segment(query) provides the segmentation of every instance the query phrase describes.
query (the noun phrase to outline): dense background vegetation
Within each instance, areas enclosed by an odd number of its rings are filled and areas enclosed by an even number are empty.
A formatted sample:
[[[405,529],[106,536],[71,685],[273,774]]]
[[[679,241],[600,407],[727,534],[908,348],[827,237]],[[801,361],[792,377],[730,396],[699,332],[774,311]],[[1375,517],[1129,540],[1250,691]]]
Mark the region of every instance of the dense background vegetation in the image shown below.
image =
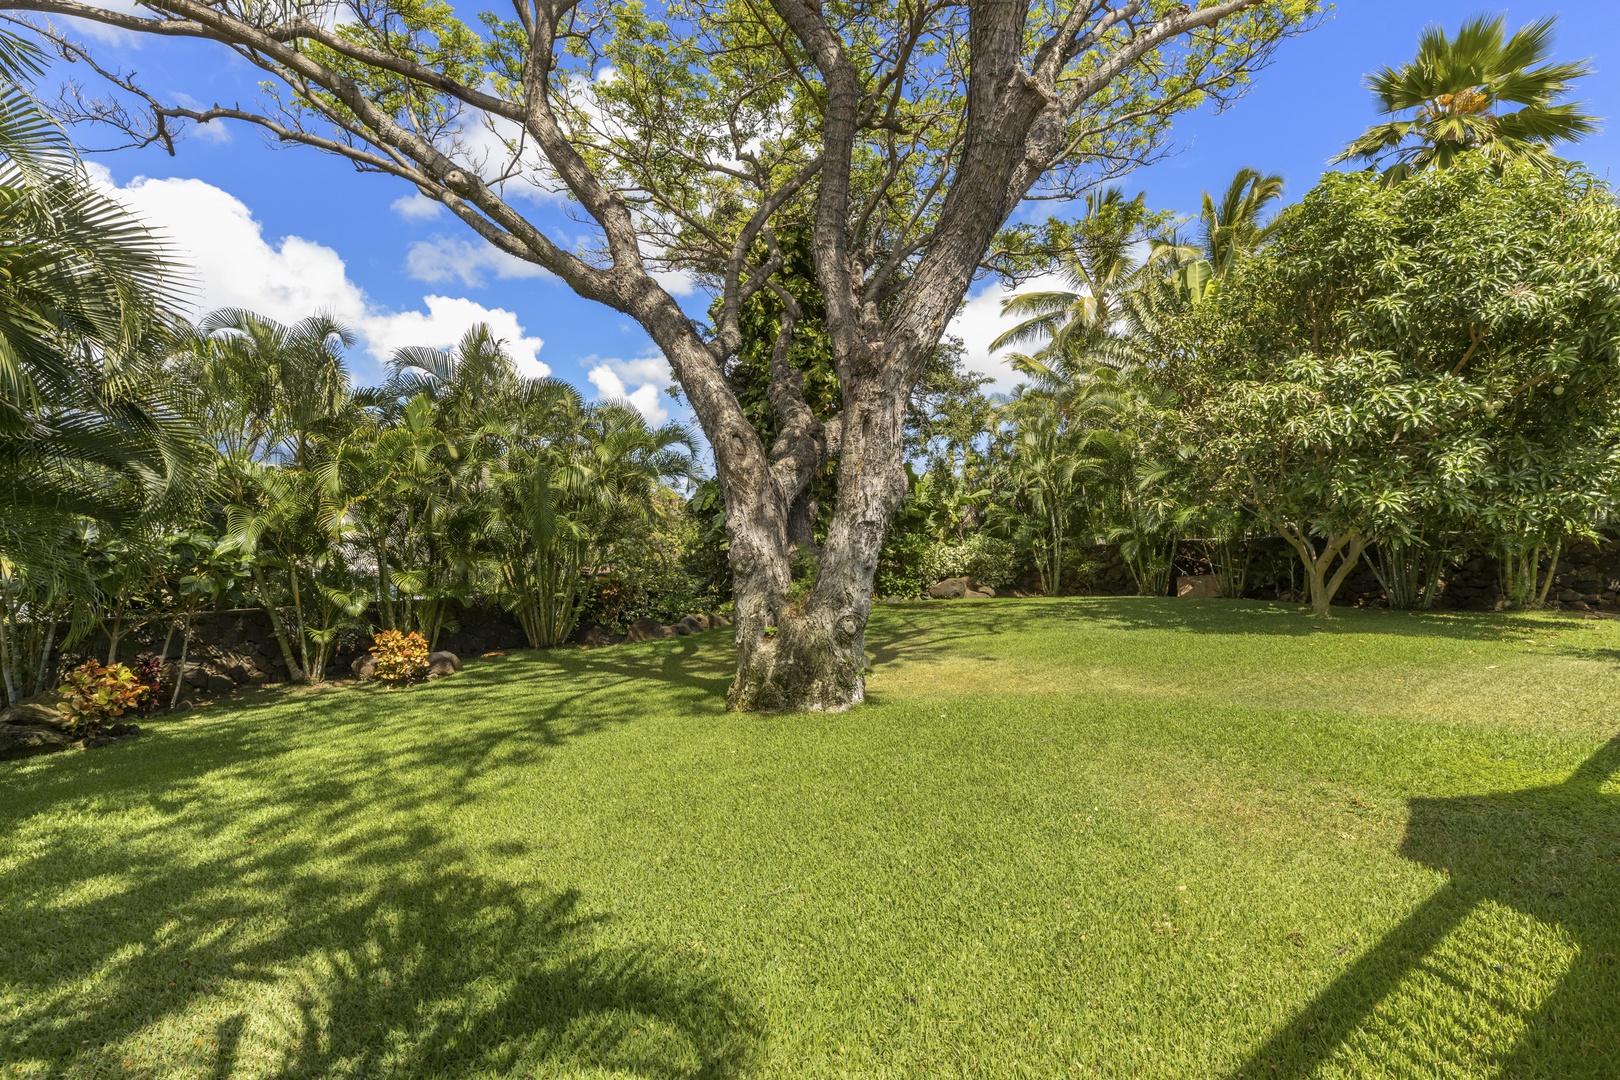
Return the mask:
[[[1620,211],[1607,184],[1546,152],[1553,139],[1579,137],[1590,120],[1557,100],[1582,66],[1544,64],[1549,24],[1506,37],[1500,20],[1477,20],[1453,39],[1430,36],[1415,62],[1380,76],[1388,111],[1418,108],[1423,122],[1391,120],[1346,151],[1395,168],[1328,175],[1295,205],[1281,207],[1282,180],[1245,168],[1187,221],[1110,187],[1088,197],[1080,217],[1024,231],[1004,272],[1057,285],[1017,295],[1006,305],[1020,388],[992,400],[947,339],[913,394],[906,425],[910,489],[882,549],[877,594],[910,598],[946,576],[1050,595],[1093,587],[1106,558],[1145,596],[1168,593],[1178,572],[1213,572],[1223,592],[1308,598],[1319,616],[1365,556],[1392,607],[1433,606],[1452,565],[1483,552],[1497,559],[1503,591],[1516,606],[1544,602],[1563,546],[1605,528],[1620,476]],[[452,350],[400,349],[383,386],[357,387],[345,362],[350,332],[319,312],[289,327],[242,310],[181,319],[171,252],[88,182],[70,144],[27,90],[39,58],[22,40],[0,39],[5,76],[0,354],[0,670],[8,703],[53,686],[56,655],[95,634],[110,663],[135,633],[182,663],[198,613],[240,605],[262,608],[293,680],[321,680],[344,636],[385,629],[419,630],[430,642],[480,606],[510,611],[534,647],[563,644],[587,621],[610,627],[726,607],[729,595],[724,506],[692,434],[679,425],[651,426],[623,403],[587,403],[567,384],[521,377],[499,339],[477,326]],[[841,406],[805,229],[780,234],[780,289],[755,291],[740,316],[744,339],[727,376],[766,443],[779,433],[769,374],[784,304],[795,309],[786,356],[817,419],[831,421]],[[808,589],[828,523],[834,459],[794,503],[795,581]]]

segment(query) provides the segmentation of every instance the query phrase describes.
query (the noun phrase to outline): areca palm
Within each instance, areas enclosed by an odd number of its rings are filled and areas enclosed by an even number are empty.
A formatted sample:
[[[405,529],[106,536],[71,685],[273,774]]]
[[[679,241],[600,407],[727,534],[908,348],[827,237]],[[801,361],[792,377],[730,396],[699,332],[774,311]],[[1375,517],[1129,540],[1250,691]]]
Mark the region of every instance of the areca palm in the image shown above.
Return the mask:
[[[354,344],[354,333],[334,316],[314,315],[287,325],[243,309],[221,309],[207,314],[196,327],[193,352],[202,356],[197,379],[206,388],[208,400],[220,410],[221,436],[245,457],[284,460],[296,468],[310,467],[314,439],[351,421],[357,407],[340,349]]]
[[[1507,38],[1504,17],[1477,17],[1467,21],[1453,39],[1438,27],[1430,27],[1421,35],[1417,57],[1408,63],[1369,75],[1367,82],[1384,114],[1395,118],[1369,128],[1334,159],[1335,163],[1362,159],[1375,169],[1384,164],[1385,181],[1392,184],[1427,169],[1449,167],[1462,153],[1484,153],[1498,169],[1513,161],[1526,161],[1547,170],[1559,164],[1551,149],[1556,143],[1578,141],[1596,130],[1597,119],[1583,112],[1580,103],[1562,101],[1574,81],[1592,71],[1587,61],[1549,63],[1555,15],[1528,24]]]
[[[1086,211],[1079,227],[1080,243],[1063,257],[1061,272],[1066,288],[1019,293],[1003,302],[1002,313],[1022,320],[991,342],[992,352],[1014,345],[1043,343],[1033,354],[1015,353],[1009,358],[1014,368],[1049,390],[1073,384],[1076,376],[1113,357],[1121,311],[1121,298],[1133,287],[1141,265],[1132,252],[1147,215],[1144,194],[1128,201],[1119,187],[1110,187],[1086,198]]]
[[[551,415],[560,422],[544,445],[515,445],[501,487],[501,520],[497,530],[499,559],[507,589],[505,603],[517,615],[533,645],[546,646],[562,643],[577,625],[587,579],[613,554],[612,538],[629,535],[637,524],[649,524],[659,484],[695,477],[693,436],[678,423],[652,427],[633,409],[612,402],[590,407],[575,406],[570,416]]]
[[[1134,322],[1140,321],[1144,299],[1151,306],[1165,297],[1150,294],[1168,284],[1172,300],[1194,304],[1203,302],[1241,259],[1257,250],[1272,233],[1274,224],[1263,221],[1269,206],[1281,197],[1284,179],[1278,174],[1262,174],[1251,166],[1239,169],[1218,202],[1208,191],[1203,192],[1195,243],[1174,234],[1153,240],[1148,265],[1161,269],[1161,275],[1144,274],[1132,296],[1131,313]]]

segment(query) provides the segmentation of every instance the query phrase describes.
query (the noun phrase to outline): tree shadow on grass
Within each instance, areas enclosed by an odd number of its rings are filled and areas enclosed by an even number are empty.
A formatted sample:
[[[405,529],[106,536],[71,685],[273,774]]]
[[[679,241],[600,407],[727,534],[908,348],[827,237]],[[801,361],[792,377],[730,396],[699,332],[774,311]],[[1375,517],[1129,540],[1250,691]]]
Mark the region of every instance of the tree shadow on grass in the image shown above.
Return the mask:
[[[1496,904],[1562,930],[1576,945],[1575,959],[1553,992],[1524,1021],[1524,1033],[1498,1063],[1502,1076],[1620,1077],[1620,794],[1603,786],[1620,768],[1619,736],[1602,747],[1562,784],[1492,795],[1413,800],[1401,851],[1406,857],[1449,874],[1449,881],[1332,983],[1308,1007],[1262,1045],[1233,1076],[1243,1078],[1301,1078],[1309,1076],[1357,1034],[1392,1055],[1403,1032],[1384,1029],[1370,1037],[1366,1031],[1380,1003],[1430,960],[1438,946],[1484,903]],[[1444,979],[1470,991],[1477,1006],[1505,1012],[1512,1008],[1481,988],[1494,974],[1512,979],[1514,972],[1479,942],[1445,966]],[[1437,1061],[1414,1061],[1420,1072],[1436,1066]]]
[[[877,631],[871,635],[873,664],[938,659],[971,641],[994,652],[993,639],[1003,634],[1044,633],[1088,623],[1099,631],[1181,632],[1202,635],[1255,635],[1285,637],[1368,634],[1467,641],[1504,641],[1517,636],[1504,622],[1517,616],[1500,613],[1411,612],[1376,609],[1335,609],[1331,619],[1313,618],[1305,606],[1272,602],[1131,597],[1079,597],[1024,601],[993,600],[916,602],[882,605],[875,619]],[[1583,619],[1539,614],[1533,624],[1537,631],[1567,631],[1590,625]]]
[[[448,815],[532,774],[524,768],[572,739],[625,719],[574,700],[575,719],[542,733],[522,710],[470,725],[452,721],[502,682],[471,671],[398,699],[339,693],[312,697],[299,708],[177,728],[172,736],[48,762],[7,776],[0,800],[0,895],[6,898],[0,954],[0,1063],[55,1076],[431,1076],[531,1074],[535,1069],[588,1067],[647,1076],[728,1077],[747,1070],[761,1035],[757,1012],[688,954],[644,944],[577,892],[538,880],[498,878],[442,825]],[[515,838],[484,852],[513,858],[525,844]],[[537,857],[512,872],[532,876],[546,861]]]

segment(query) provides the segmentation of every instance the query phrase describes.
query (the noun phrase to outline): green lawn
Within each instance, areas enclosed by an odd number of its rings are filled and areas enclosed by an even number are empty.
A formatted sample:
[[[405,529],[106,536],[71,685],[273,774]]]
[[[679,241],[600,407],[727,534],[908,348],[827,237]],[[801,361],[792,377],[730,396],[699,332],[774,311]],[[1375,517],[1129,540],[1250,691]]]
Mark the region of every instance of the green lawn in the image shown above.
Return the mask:
[[[903,1077],[1620,1077],[1620,624],[1570,617],[1353,612],[1315,623],[1300,608],[1247,603],[1095,599],[889,606],[873,620],[871,705],[843,716],[735,717],[720,712],[729,652],[725,632],[604,650],[514,654],[405,692],[350,689],[240,701],[154,724],[144,740],[92,752],[0,764],[0,1077],[524,1076]]]

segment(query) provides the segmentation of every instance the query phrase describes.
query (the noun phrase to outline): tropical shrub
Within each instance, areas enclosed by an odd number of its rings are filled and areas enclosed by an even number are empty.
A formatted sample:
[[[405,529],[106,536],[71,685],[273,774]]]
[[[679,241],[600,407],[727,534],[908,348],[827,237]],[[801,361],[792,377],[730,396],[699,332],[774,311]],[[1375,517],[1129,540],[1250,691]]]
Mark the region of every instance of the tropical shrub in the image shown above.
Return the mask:
[[[1620,480],[1620,376],[1612,346],[1620,330],[1620,209],[1607,185],[1578,169],[1546,173],[1524,164],[1498,171],[1475,159],[1386,189],[1370,174],[1329,174],[1301,203],[1282,213],[1269,246],[1237,270],[1169,340],[1150,376],[1176,405],[1153,431],[1167,444],[1161,457],[1186,462],[1195,489],[1216,504],[1240,508],[1295,549],[1315,614],[1321,616],[1370,543],[1382,544],[1376,566],[1394,601],[1417,603],[1416,584],[1458,547],[1493,550],[1510,570],[1504,583],[1515,604],[1538,599],[1538,564],[1566,540],[1592,534]]]
[[[928,547],[922,558],[922,575],[928,584],[952,577],[970,577],[991,588],[1009,587],[1017,578],[1018,550],[1012,542],[980,533],[961,540],[936,542]]]
[[[141,710],[153,694],[152,687],[146,684],[127,666],[122,664],[104,665],[92,660],[79,665],[70,672],[57,690],[63,699],[57,707],[72,727],[81,732],[92,731],[108,720],[117,718],[128,712]]]
[[[137,680],[149,690],[148,694],[140,709],[144,713],[149,713],[155,710],[161,702],[164,665],[157,654],[146,652],[136,656],[131,666]],[[179,672],[177,678],[183,677],[183,672]]]
[[[369,651],[375,661],[374,678],[385,683],[402,684],[421,679],[427,675],[429,646],[425,636],[417,631],[383,630],[374,635],[373,644]]]

